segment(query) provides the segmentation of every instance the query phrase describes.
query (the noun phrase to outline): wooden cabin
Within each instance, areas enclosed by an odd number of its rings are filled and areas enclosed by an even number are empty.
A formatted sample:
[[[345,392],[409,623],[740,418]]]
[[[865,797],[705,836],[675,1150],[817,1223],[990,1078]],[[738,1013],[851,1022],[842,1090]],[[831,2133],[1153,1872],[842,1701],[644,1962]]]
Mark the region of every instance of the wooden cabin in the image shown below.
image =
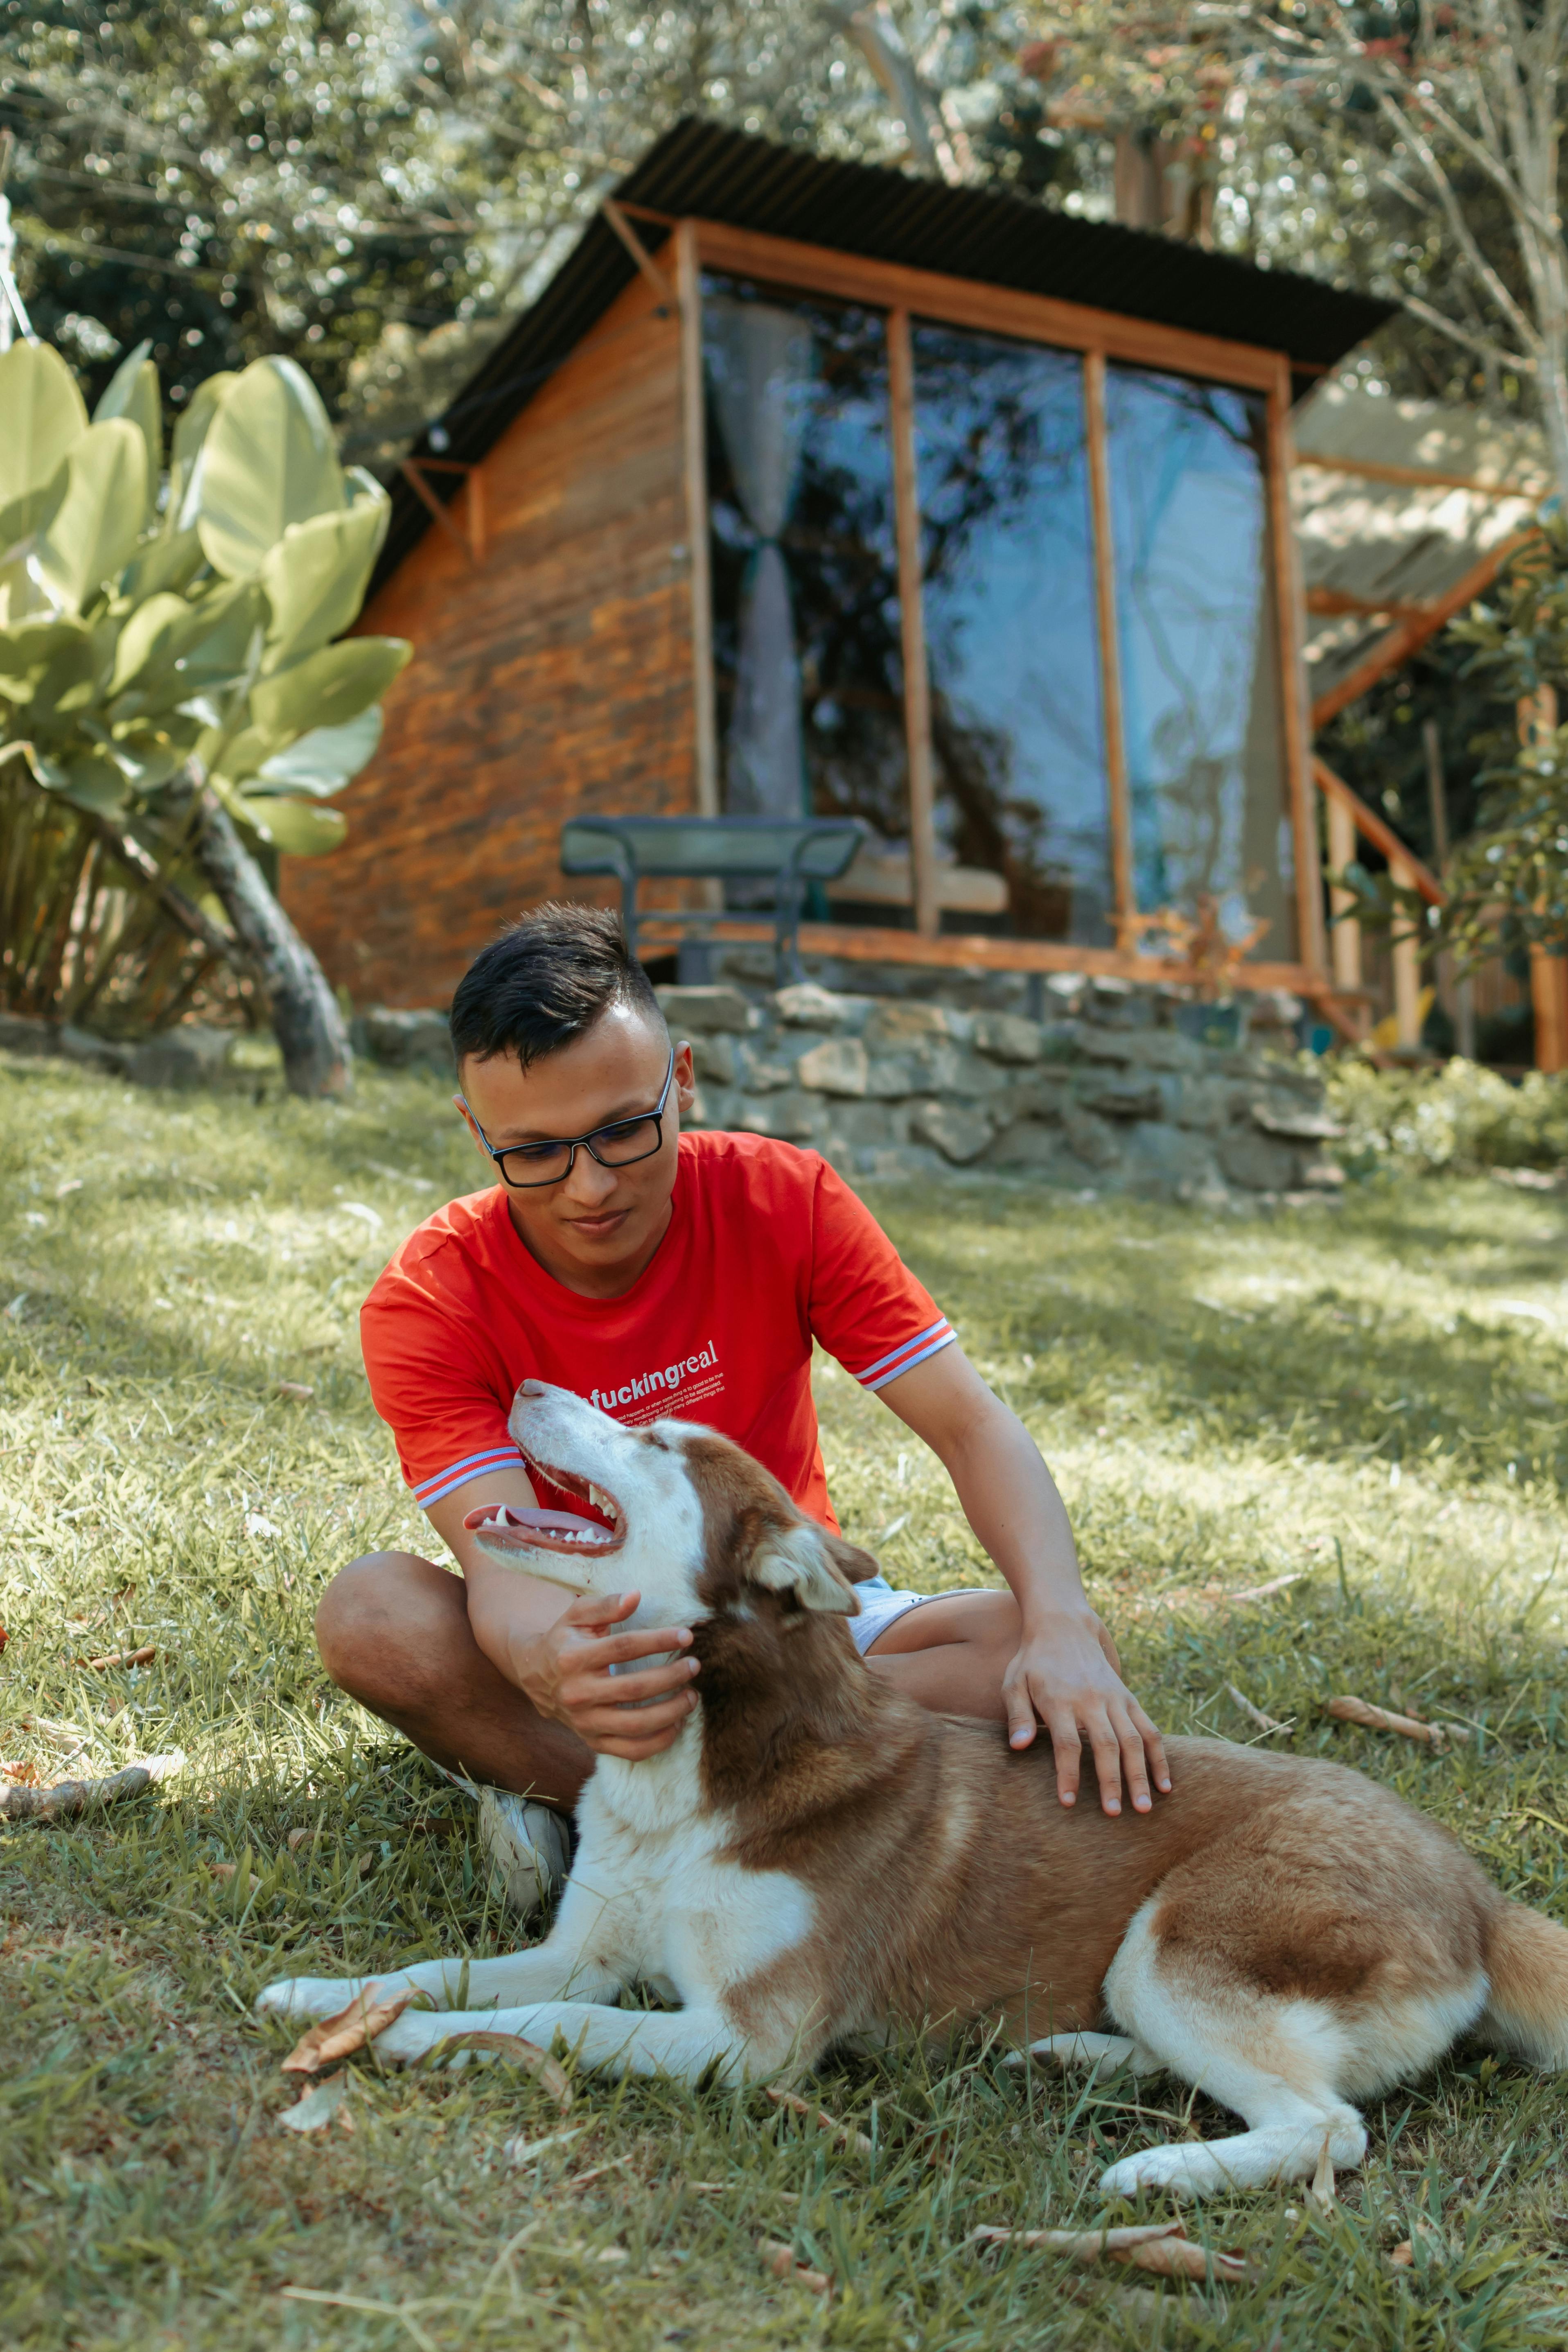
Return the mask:
[[[284,900],[330,972],[360,1003],[443,1004],[474,950],[519,909],[547,896],[599,894],[563,881],[555,858],[563,820],[583,813],[852,814],[868,825],[868,847],[802,929],[803,948],[847,960],[1154,975],[1174,968],[1161,915],[1212,900],[1230,939],[1248,939],[1244,983],[1331,992],[1289,495],[1291,406],[1389,313],[1386,305],[1118,226],[1089,223],[1005,193],[943,186],[689,121],[661,139],[604,205],[554,278],[416,449],[395,489],[393,524],[362,626],[411,638],[416,655],[389,698],[382,750],[345,797],[347,844],[322,861],[285,863]],[[762,935],[740,898],[726,911],[735,939]]]

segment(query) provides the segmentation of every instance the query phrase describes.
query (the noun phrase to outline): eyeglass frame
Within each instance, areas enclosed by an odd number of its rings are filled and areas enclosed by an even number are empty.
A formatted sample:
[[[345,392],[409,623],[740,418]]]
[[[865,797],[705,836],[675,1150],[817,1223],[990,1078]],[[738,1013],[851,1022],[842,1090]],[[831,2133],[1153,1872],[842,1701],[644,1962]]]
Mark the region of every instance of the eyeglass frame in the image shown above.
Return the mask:
[[[574,1169],[576,1149],[584,1148],[598,1165],[611,1170],[640,1164],[662,1150],[662,1123],[675,1073],[678,1048],[672,1044],[667,1076],[656,1108],[604,1123],[590,1133],[574,1139],[542,1138],[532,1142],[498,1149],[491,1144],[464,1096],[459,1093],[454,1098],[472,1125],[479,1141],[499,1170],[503,1182],[510,1190],[541,1189],[567,1181]],[[656,1140],[650,1150],[621,1162],[605,1161],[594,1148],[594,1136],[603,1136],[617,1128],[637,1124],[651,1118],[656,1129]],[[568,1150],[567,1168],[555,1177],[520,1181],[509,1176],[504,1160],[512,1151],[535,1151],[550,1148]]]

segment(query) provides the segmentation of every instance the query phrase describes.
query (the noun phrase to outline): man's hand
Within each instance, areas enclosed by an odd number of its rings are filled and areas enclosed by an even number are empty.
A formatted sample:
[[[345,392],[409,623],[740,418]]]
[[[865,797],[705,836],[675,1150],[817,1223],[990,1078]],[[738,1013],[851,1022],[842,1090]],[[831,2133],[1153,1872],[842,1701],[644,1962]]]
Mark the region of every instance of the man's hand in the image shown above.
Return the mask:
[[[582,1593],[547,1631],[514,1643],[510,1664],[511,1676],[540,1714],[565,1725],[596,1753],[637,1761],[668,1748],[697,1700],[689,1685],[699,1668],[696,1658],[684,1654],[638,1673],[610,1673],[609,1669],[640,1658],[689,1650],[693,1635],[689,1628],[654,1628],[616,1633],[609,1630],[635,1612],[641,1595],[633,1591],[611,1597]]]
[[[1033,1744],[1040,1722],[1052,1735],[1059,1801],[1068,1807],[1077,1802],[1083,1742],[1091,1748],[1101,1804],[1107,1815],[1120,1814],[1123,1777],[1135,1811],[1151,1810],[1150,1776],[1163,1793],[1169,1791],[1171,1781],[1160,1734],[1121,1680],[1119,1657],[1109,1634],[1093,1612],[1042,1620],[1028,1627],[1003,1681],[1011,1747],[1019,1750]]]

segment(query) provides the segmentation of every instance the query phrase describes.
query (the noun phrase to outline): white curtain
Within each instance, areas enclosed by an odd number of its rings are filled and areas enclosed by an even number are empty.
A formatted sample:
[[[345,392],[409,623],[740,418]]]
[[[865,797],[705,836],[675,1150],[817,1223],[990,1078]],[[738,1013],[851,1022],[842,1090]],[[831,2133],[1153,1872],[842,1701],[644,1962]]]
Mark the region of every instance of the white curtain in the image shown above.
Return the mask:
[[[765,304],[710,298],[704,304],[704,339],[715,408],[739,502],[757,541],[742,593],[736,688],[727,745],[725,803],[730,814],[795,818],[806,812],[800,678],[787,564],[778,541],[791,513],[809,414],[815,349],[810,327],[793,311]]]

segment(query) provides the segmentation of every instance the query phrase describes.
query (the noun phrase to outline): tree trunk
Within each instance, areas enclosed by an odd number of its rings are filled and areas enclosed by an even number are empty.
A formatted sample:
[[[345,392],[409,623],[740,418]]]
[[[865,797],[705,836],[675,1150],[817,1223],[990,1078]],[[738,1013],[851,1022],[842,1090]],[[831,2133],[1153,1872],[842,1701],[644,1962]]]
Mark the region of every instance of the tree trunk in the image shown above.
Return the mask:
[[[196,796],[200,824],[195,846],[197,862],[223,904],[237,940],[258,969],[284,1063],[286,1081],[292,1093],[311,1098],[346,1095],[352,1088],[352,1053],[339,1008],[315,956],[295,930],[216,794],[204,783]]]

